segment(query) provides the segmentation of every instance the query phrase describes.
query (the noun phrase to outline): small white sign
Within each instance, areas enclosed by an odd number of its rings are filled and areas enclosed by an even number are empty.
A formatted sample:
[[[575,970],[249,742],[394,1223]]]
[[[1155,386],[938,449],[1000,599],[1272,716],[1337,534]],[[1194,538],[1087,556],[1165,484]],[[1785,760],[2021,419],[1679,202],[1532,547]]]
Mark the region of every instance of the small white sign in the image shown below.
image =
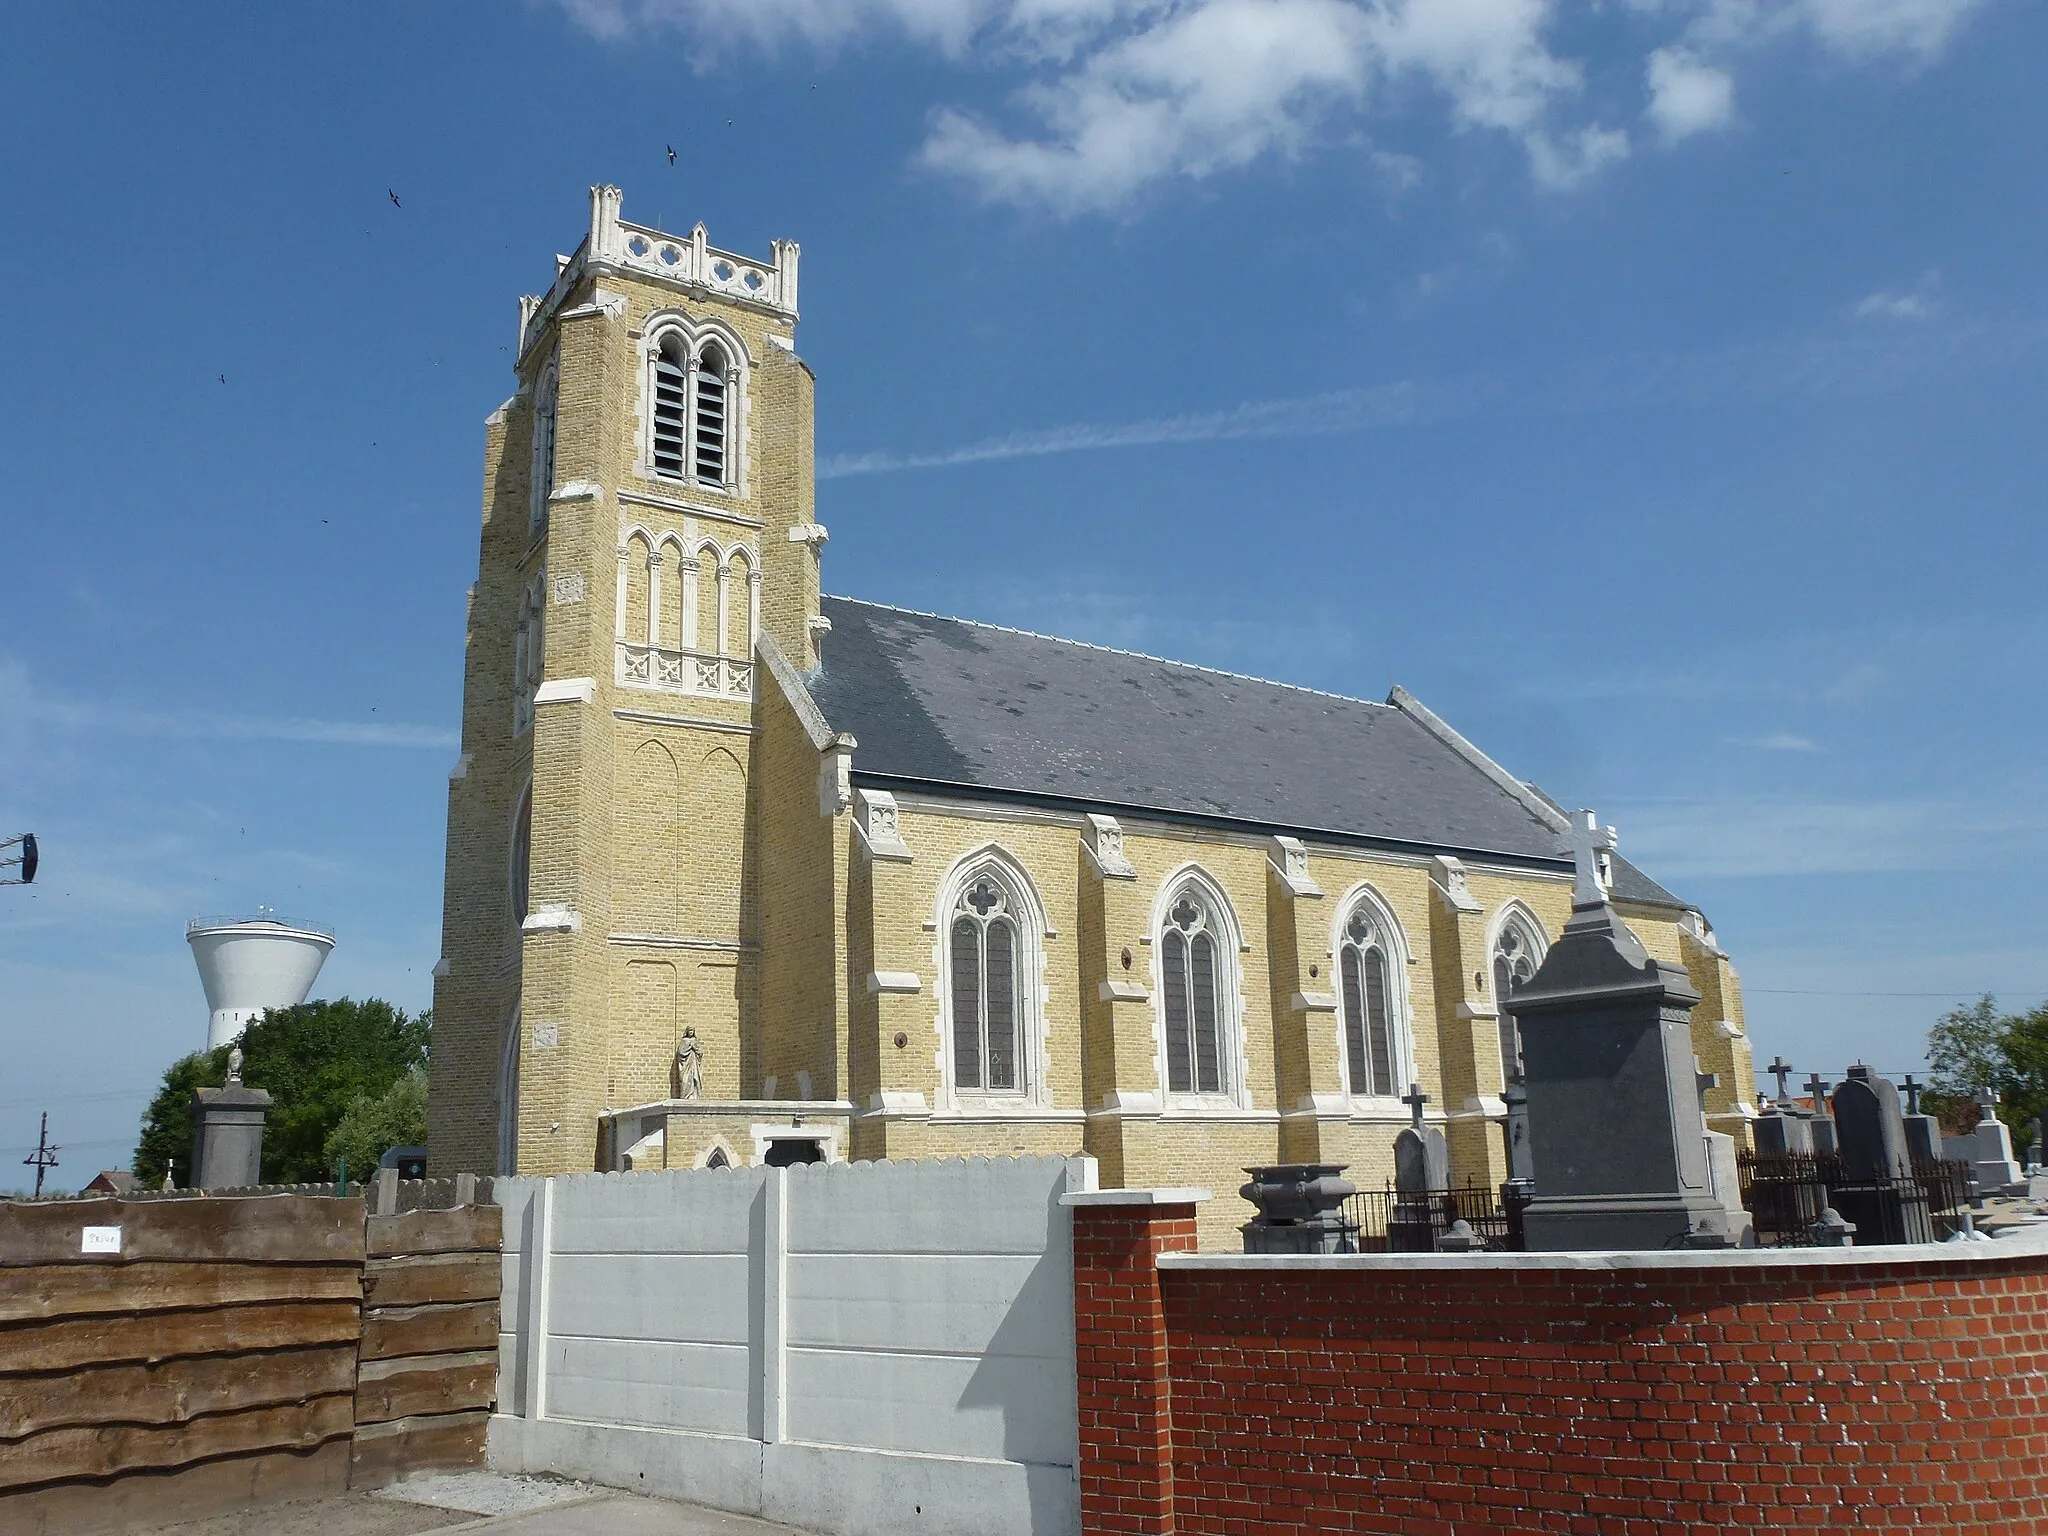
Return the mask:
[[[557,1048],[559,1041],[558,1026],[554,1024],[536,1024],[532,1030],[533,1044],[536,1049],[548,1049]]]
[[[553,583],[553,598],[556,605],[570,605],[582,603],[585,598],[585,579],[581,572],[557,576]]]
[[[87,1226],[82,1229],[81,1253],[89,1254],[119,1254],[122,1250],[122,1226]]]

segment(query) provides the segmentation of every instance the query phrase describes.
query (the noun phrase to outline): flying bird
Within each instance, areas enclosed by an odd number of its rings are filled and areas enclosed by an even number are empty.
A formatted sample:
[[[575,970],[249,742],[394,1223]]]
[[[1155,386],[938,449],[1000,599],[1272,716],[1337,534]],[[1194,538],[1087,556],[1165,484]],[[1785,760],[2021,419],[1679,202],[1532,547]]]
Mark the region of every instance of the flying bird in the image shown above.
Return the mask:
[[[227,383],[224,373],[219,376],[219,381],[223,384]]]
[[[672,165],[676,162],[677,153],[673,145],[666,146],[668,163]]]
[[[402,205],[398,196],[394,190],[387,188],[387,195],[394,207],[401,207]]]

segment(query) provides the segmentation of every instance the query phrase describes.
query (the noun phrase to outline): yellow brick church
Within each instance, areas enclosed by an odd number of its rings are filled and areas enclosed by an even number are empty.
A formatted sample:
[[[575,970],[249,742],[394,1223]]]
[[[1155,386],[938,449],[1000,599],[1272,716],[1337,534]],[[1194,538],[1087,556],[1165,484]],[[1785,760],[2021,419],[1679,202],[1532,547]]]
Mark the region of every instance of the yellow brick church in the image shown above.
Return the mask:
[[[798,247],[779,241],[764,262],[622,220],[617,188],[593,189],[588,232],[544,297],[521,300],[516,392],[487,422],[479,575],[469,597],[462,756],[451,776],[443,948],[436,984],[430,1111],[432,1169],[527,1173],[1087,1150],[1107,1185],[1207,1185],[1212,1240],[1246,1215],[1234,1193],[1246,1163],[1341,1161],[1362,1185],[1385,1181],[1412,1082],[1449,1138],[1454,1181],[1497,1185],[1506,1175],[1503,1088],[1518,1055],[1504,990],[1532,971],[1571,911],[1573,870],[1563,809],[1491,760],[1402,688],[1377,703],[822,593],[813,470],[814,377],[796,349]],[[1703,998],[1691,1021],[1713,1127],[1743,1137],[1755,1090],[1736,974],[1700,913],[1612,855],[1603,869],[1614,905],[1654,955],[1684,965]]]

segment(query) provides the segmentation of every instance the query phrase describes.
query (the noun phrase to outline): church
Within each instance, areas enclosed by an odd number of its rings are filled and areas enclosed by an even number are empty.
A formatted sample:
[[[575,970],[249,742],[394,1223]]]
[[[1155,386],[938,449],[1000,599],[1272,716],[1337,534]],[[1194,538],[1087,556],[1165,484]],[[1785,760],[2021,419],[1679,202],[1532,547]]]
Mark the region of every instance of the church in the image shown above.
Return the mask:
[[[1401,687],[1378,703],[823,592],[813,470],[814,376],[797,349],[799,247],[775,241],[765,262],[622,220],[619,189],[594,188],[585,236],[544,296],[520,300],[516,393],[488,418],[478,576],[469,592],[461,755],[452,772],[430,1097],[431,1170],[528,1173],[1087,1151],[1106,1186],[1205,1186],[1204,1246],[1233,1244],[1246,1164],[1341,1162],[1363,1188],[1383,1184],[1416,1086],[1450,1147],[1453,1183],[1497,1186],[1508,1173],[1503,1092],[1520,1059],[1510,1000],[1570,915],[1574,868],[1564,807],[1501,766]],[[1736,971],[1701,913],[1611,851],[1599,863],[1613,906],[1654,956],[1684,966],[1702,999],[1690,1019],[1711,1125],[1747,1144],[1755,1084]]]

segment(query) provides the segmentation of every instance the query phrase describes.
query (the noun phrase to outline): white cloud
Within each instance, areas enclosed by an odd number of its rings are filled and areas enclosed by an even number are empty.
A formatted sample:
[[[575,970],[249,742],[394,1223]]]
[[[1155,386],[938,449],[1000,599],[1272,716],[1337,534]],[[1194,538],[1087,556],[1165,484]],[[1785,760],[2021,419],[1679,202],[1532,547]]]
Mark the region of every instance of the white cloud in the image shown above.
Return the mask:
[[[1726,126],[1734,119],[1733,80],[1727,71],[1703,64],[1683,48],[1660,48],[1651,54],[1646,72],[1650,99],[1648,113],[1668,142]]]
[[[1559,190],[1579,185],[1629,154],[1629,136],[1585,109],[1583,67],[1551,46],[1565,0],[557,0],[589,32],[616,40],[659,31],[678,34],[703,68],[732,53],[835,52],[896,42],[934,53],[963,69],[1002,69],[1024,78],[1000,109],[938,103],[916,160],[990,198],[1071,213],[1116,210],[1162,180],[1202,178],[1342,137],[1380,154],[1355,121],[1405,105],[1404,83],[1420,82],[1447,107],[1454,128],[1504,134],[1523,145],[1537,184]],[[1733,58],[1792,35],[1808,36],[1842,59],[1931,61],[1981,0],[1633,0],[1636,13],[1671,19],[1677,32],[1645,54],[1646,115],[1667,143],[1727,125],[1734,116]],[[1571,10],[1583,33],[1614,14],[1596,4]]]

